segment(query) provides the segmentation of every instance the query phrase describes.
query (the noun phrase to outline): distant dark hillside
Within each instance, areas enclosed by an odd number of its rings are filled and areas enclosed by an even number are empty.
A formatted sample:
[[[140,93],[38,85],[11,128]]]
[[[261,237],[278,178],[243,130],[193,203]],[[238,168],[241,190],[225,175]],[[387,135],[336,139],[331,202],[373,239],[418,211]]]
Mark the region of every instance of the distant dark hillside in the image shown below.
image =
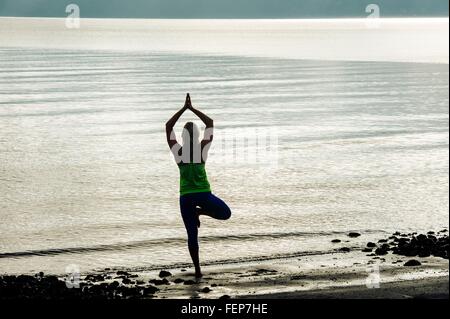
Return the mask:
[[[75,3],[80,7],[82,17],[113,18],[317,18],[364,17],[368,14],[364,10],[369,4],[374,3],[380,7],[381,15],[385,17],[403,16],[443,16],[448,17],[449,0],[66,0],[0,0],[0,16],[66,17],[65,8],[69,3]]]

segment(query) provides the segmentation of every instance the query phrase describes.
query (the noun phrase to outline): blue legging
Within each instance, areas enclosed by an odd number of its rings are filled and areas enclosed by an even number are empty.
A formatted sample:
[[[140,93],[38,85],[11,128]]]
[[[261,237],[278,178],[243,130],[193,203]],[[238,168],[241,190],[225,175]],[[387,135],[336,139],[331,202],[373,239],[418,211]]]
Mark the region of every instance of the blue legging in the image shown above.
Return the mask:
[[[202,215],[206,215],[219,220],[226,220],[230,218],[231,214],[231,210],[224,201],[209,192],[189,194],[180,196],[180,207],[181,213],[188,235],[188,246],[192,249],[198,249],[199,246],[198,241],[198,217],[197,207],[199,207]]]

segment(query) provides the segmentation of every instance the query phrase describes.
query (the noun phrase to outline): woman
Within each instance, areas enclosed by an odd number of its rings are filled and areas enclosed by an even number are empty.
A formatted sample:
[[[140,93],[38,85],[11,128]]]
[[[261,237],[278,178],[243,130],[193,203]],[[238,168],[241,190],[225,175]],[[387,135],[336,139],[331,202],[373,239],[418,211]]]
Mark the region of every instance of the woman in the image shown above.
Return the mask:
[[[230,208],[219,198],[212,194],[205,169],[205,164],[210,146],[213,139],[213,131],[214,125],[213,120],[192,106],[189,94],[187,94],[186,101],[184,107],[173,116],[166,124],[166,134],[168,144],[177,162],[180,173],[180,208],[182,217],[187,231],[188,239],[188,247],[195,269],[195,276],[200,279],[202,275],[199,260],[198,229],[200,225],[199,215],[204,215],[221,220],[226,220],[230,218],[231,214]],[[186,110],[190,110],[199,117],[206,126],[205,132],[202,141],[199,141],[199,131],[197,126],[192,121],[185,124],[182,135],[183,144],[181,146],[177,141],[173,128],[181,116]]]

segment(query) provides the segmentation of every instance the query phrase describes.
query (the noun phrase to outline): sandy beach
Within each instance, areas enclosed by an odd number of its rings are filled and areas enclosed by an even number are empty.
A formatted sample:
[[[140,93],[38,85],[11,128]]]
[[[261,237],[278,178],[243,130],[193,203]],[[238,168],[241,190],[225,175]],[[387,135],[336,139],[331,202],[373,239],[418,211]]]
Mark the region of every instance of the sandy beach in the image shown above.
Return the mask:
[[[219,298],[225,295],[232,298],[301,299],[334,298],[332,299],[385,298],[391,299],[420,297],[427,298],[448,298],[448,261],[436,257],[423,258],[421,266],[413,267],[403,266],[410,258],[406,257],[390,256],[384,258],[363,256],[360,252],[342,253],[338,252],[333,254],[308,256],[308,257],[282,259],[236,265],[225,265],[205,267],[204,271],[205,277],[196,283],[188,286],[175,284],[165,285],[158,294],[158,298]],[[373,284],[369,276],[378,265],[380,282],[378,287],[368,288],[367,284]],[[192,273],[173,270],[174,278],[180,278],[188,280]],[[322,263],[320,269],[312,268],[308,265]],[[150,277],[156,273],[141,274]],[[204,292],[205,287],[211,289],[208,293]],[[359,257],[360,263],[352,262]]]
[[[164,285],[158,293],[158,298],[219,298],[226,296],[233,298],[292,299],[307,299],[330,298],[334,299],[385,298],[392,299],[415,298],[448,298],[448,262],[433,258],[426,258],[419,267],[405,267],[404,264],[409,258],[388,257],[383,260],[362,257],[364,261],[358,264],[348,262],[349,258],[348,254],[342,253],[310,257],[299,259],[295,258],[283,260],[275,260],[238,265],[228,265],[205,267],[205,278],[191,285],[175,284]],[[379,287],[368,288],[366,284],[369,276],[371,265],[379,265],[380,271],[380,282]],[[174,278],[189,280],[192,274],[189,270],[186,275],[178,270],[173,270]],[[319,269],[311,269],[308,265],[312,259],[323,261],[323,266]],[[150,277],[156,273],[140,274]],[[401,262],[393,264],[397,259]]]

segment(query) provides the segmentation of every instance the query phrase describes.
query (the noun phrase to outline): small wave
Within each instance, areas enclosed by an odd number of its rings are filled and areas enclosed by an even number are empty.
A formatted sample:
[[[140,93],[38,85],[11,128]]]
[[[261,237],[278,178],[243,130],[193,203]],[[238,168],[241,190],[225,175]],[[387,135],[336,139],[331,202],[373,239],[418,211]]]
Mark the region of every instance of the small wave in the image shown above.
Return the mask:
[[[112,251],[121,251],[147,247],[180,244],[186,244],[186,237],[178,237],[176,238],[171,238],[155,239],[140,241],[121,243],[99,245],[84,247],[53,248],[45,249],[20,251],[16,252],[8,252],[0,253],[0,258],[15,258],[41,256],[49,256],[67,254],[80,254],[93,252]],[[339,235],[347,234],[347,232],[284,232],[282,233],[266,233],[244,234],[234,235],[212,236],[202,236],[201,239],[204,242],[229,241],[252,241],[264,239],[280,239],[300,237],[311,237]],[[364,231],[367,233],[378,232],[376,231]]]

